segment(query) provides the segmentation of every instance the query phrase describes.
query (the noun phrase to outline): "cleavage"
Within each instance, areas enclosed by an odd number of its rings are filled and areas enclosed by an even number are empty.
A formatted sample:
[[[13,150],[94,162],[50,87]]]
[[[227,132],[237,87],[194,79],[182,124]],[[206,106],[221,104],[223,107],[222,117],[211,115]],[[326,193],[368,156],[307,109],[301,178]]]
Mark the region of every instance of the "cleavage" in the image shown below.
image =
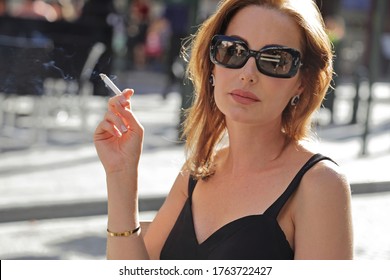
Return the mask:
[[[219,186],[215,187],[206,183],[198,182],[191,198],[191,208],[194,230],[198,243],[200,244],[224,227],[229,224],[249,216],[259,215],[265,212],[268,208],[277,198],[273,193],[261,193],[261,190],[254,191],[254,188],[250,188],[232,189],[228,187],[224,190]],[[261,196],[265,199],[260,199]]]

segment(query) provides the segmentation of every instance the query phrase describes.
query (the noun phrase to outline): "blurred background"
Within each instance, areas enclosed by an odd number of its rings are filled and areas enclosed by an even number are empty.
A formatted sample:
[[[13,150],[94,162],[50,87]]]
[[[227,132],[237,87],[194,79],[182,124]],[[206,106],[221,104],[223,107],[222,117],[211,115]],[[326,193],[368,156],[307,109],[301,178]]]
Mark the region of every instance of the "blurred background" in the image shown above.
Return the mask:
[[[93,131],[104,114],[108,98],[112,95],[99,78],[99,73],[105,73],[121,88],[135,88],[133,107],[146,130],[144,151],[140,165],[140,210],[143,219],[152,219],[168,192],[184,159],[182,142],[179,138],[182,109],[188,108],[192,97],[192,86],[183,78],[185,63],[180,54],[182,40],[197,31],[195,27],[215,11],[218,0],[0,0],[0,259],[104,259],[106,211],[104,174],[92,143]],[[321,152],[334,158],[345,171],[351,183],[355,232],[355,251],[357,259],[390,259],[390,244],[386,232],[390,232],[390,176],[389,172],[390,154],[390,6],[389,0],[318,0],[335,53],[333,88],[329,90],[322,107],[315,116],[316,144]]]

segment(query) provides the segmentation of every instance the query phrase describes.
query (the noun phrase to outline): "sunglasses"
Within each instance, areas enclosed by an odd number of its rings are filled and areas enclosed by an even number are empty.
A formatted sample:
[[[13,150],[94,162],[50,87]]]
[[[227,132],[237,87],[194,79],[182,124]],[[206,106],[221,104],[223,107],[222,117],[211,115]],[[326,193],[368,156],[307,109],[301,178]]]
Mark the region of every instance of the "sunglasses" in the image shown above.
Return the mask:
[[[223,35],[215,35],[211,40],[210,55],[211,61],[216,65],[224,66],[225,68],[236,69],[242,68],[246,64],[250,57],[254,57],[256,61],[256,65],[259,71],[260,72],[265,75],[278,78],[290,78],[296,75],[301,65],[302,67],[300,52],[296,49],[275,45],[266,46],[258,51],[250,50],[247,43],[240,39]]]

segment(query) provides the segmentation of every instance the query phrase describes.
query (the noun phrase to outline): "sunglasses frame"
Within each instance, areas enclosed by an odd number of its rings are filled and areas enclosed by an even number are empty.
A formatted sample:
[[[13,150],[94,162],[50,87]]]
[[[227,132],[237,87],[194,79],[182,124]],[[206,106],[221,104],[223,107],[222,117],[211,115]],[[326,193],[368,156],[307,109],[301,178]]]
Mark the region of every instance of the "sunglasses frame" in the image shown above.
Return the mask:
[[[240,39],[224,35],[214,35],[211,41],[210,50],[210,58],[213,64],[220,66],[231,69],[238,69],[242,68],[246,64],[250,57],[254,57],[258,71],[265,75],[272,77],[281,78],[291,78],[295,76],[302,65],[301,60],[301,55],[299,51],[295,49],[287,47],[275,45],[267,46],[263,48],[258,51],[252,50],[248,47],[247,43]],[[290,71],[285,74],[281,74],[269,72],[264,70],[260,65],[261,54],[270,50],[279,50],[284,51],[290,54],[293,59]],[[240,65],[233,65],[225,64],[220,62],[216,60],[217,52],[217,43],[222,41],[226,41],[234,43],[238,43],[244,46],[248,52],[248,55]]]

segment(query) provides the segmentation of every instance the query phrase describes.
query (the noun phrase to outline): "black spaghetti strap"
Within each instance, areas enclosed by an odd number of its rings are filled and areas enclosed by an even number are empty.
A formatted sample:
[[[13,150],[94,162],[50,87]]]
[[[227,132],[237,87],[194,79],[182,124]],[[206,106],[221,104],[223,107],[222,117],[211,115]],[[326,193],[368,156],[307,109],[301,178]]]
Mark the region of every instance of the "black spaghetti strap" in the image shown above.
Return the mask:
[[[306,172],[319,162],[325,160],[329,160],[335,163],[333,160],[327,157],[320,154],[316,154],[312,156],[300,170],[296,175],[287,188],[279,198],[266,210],[264,214],[270,215],[276,219],[279,214],[279,213],[285,204],[294,192],[298,187],[302,179]]]
[[[197,183],[197,181],[194,177],[190,175],[189,179],[188,188],[188,198],[190,198],[191,200],[193,192],[195,187]]]

